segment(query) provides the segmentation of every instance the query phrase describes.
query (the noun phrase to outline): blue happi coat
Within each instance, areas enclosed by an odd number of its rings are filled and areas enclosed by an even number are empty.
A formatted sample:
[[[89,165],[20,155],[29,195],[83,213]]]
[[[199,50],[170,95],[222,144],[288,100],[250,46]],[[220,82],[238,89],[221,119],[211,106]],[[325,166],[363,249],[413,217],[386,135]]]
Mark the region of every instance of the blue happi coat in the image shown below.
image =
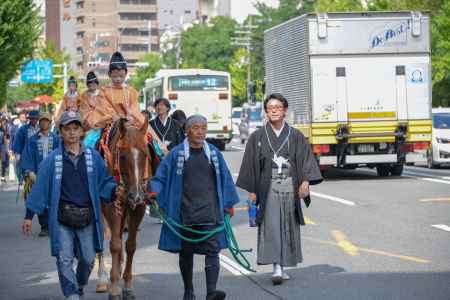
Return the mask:
[[[22,154],[21,159],[20,166],[23,170],[27,171],[31,171],[37,173],[39,165],[43,160],[43,149],[42,140],[39,133],[31,137],[28,142]],[[49,132],[49,138],[48,143],[49,153],[58,148],[59,147],[60,139],[55,133]]]
[[[165,214],[181,225],[181,210],[183,179],[183,173],[184,163],[187,159],[189,155],[189,146],[186,138],[185,142],[172,149],[159,166],[156,174],[152,179],[149,185],[149,191],[157,193],[157,201],[159,206],[164,210]],[[220,211],[219,224],[224,224],[224,211],[231,208],[240,201],[231,174],[222,155],[218,149],[212,145],[205,142],[204,150],[205,154],[213,165],[215,170],[218,198]],[[159,249],[171,252],[179,252],[181,249],[181,239],[172,233],[165,223],[163,224],[160,235],[159,245]],[[224,232],[222,231],[218,237],[220,249],[224,249],[228,247],[228,243]]]
[[[39,215],[48,207],[49,211],[49,228],[51,252],[52,256],[57,256],[60,249],[60,242],[58,237],[59,223],[57,219],[58,209],[61,191],[61,186],[63,167],[63,144],[61,143],[59,147],[48,156],[42,163],[39,168],[36,182],[33,186],[30,196],[26,202],[26,207]],[[95,232],[94,245],[97,252],[103,251],[103,225],[101,219],[100,198],[104,199],[105,202],[109,202],[116,185],[114,179],[108,174],[104,160],[101,157],[95,150],[87,148],[84,151],[86,163],[90,197],[95,216]]]
[[[21,126],[18,130],[15,136],[13,147],[13,152],[16,154],[22,154],[29,139],[39,131],[39,129],[38,125],[37,125],[33,127],[29,122],[28,124]]]

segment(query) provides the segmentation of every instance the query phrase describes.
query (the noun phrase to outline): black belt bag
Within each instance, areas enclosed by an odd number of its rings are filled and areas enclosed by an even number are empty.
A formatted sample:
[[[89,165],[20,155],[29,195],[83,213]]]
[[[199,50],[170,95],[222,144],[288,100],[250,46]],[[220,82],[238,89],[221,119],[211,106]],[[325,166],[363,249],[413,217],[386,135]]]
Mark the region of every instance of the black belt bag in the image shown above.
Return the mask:
[[[73,228],[80,229],[90,225],[94,217],[94,213],[92,207],[78,207],[72,204],[61,202],[59,204],[58,217],[58,221],[64,225]]]

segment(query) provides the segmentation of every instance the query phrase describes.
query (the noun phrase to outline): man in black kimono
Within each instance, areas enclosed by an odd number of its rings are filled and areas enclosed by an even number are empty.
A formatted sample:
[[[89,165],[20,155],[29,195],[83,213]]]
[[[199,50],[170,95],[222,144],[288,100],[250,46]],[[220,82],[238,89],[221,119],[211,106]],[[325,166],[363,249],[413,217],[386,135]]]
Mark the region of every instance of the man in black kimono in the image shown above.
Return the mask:
[[[160,139],[163,144],[170,150],[179,144],[184,140],[184,133],[181,126],[178,122],[168,115],[170,110],[170,102],[165,98],[160,98],[154,101],[154,107],[158,115],[154,119],[150,121],[150,124]]]
[[[300,225],[305,225],[301,205],[302,198],[308,207],[310,202],[309,193],[309,184],[319,184],[322,180],[317,161],[313,155],[309,144],[302,133],[291,127],[286,123],[285,118],[287,114],[288,102],[281,94],[273,94],[268,96],[264,102],[264,107],[268,121],[263,128],[257,130],[249,137],[236,185],[249,192],[251,201],[256,201],[259,209],[256,219],[258,226],[258,264],[273,264],[273,271],[272,280],[273,284],[280,284],[289,278],[283,267],[294,267],[302,261],[302,256],[300,234]]]

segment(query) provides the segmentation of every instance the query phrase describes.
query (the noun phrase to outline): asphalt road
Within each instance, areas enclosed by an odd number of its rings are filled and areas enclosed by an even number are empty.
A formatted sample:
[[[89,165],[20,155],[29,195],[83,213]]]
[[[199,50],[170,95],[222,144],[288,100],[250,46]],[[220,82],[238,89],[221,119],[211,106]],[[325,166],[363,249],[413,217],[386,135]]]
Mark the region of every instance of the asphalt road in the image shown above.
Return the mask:
[[[429,170],[423,167],[407,167],[402,177],[379,178],[374,170],[362,169],[343,171],[335,170],[327,173],[325,182],[312,188],[312,206],[305,210],[308,225],[302,228],[303,265],[287,270],[292,278],[281,286],[273,287],[270,282],[271,266],[257,266],[255,251],[248,256],[257,272],[253,274],[245,271],[234,263],[228,251],[222,252],[220,288],[226,291],[229,299],[293,299],[363,299],[450,300],[450,169]],[[48,239],[37,237],[39,227],[35,219],[34,233],[30,238],[20,235],[20,226],[24,211],[22,202],[15,204],[16,185],[8,184],[0,187],[0,299],[36,300],[41,299],[63,299],[59,288],[54,257],[50,257]],[[134,267],[134,283],[138,299],[181,299],[183,290],[178,268],[178,256],[158,251],[157,247],[160,225],[153,219],[147,216],[141,228]],[[249,228],[245,205],[245,192],[239,191],[242,198],[233,220],[234,230],[242,248],[256,248],[256,228]],[[243,153],[241,144],[231,144],[224,153],[232,173],[237,176]],[[195,284],[197,299],[205,299],[205,288],[202,257],[196,257]],[[86,291],[85,299],[107,299],[107,294],[95,294],[96,275],[94,271],[91,282]]]

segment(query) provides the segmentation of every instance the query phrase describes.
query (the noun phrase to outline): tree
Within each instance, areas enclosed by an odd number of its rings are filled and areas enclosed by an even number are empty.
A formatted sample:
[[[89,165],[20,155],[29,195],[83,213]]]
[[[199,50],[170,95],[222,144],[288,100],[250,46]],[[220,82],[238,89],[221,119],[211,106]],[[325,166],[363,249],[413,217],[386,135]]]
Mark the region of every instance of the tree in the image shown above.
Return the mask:
[[[182,33],[181,38],[181,56],[182,62],[181,66],[184,68],[207,68],[222,71],[228,71],[235,49],[231,43],[237,22],[230,18],[221,16],[212,19],[210,23],[202,24],[197,24]]]
[[[318,0],[316,3],[316,11],[319,12],[337,12],[358,11],[363,11],[364,9],[360,0]]]
[[[42,30],[41,23],[38,16],[38,8],[34,5],[32,0],[3,0],[0,4],[0,71],[0,106],[3,106],[5,102],[8,82],[14,77],[16,72],[25,59],[31,57],[34,47]]]
[[[229,67],[230,74],[231,76],[232,86],[233,106],[240,106],[243,102],[247,100],[247,69],[248,63],[247,56],[247,52],[244,48],[240,48],[236,50],[232,60]]]
[[[145,86],[145,80],[149,78],[153,78],[157,72],[162,68],[162,59],[160,55],[153,53],[148,53],[142,57],[138,62],[147,63],[150,65],[147,67],[140,67],[138,68],[135,76],[130,79],[130,84],[139,91]]]
[[[251,55],[252,73],[252,80],[256,82],[257,86],[261,87],[264,80],[265,73],[264,64],[264,31],[283,22],[300,15],[310,12],[314,10],[314,0],[308,0],[302,1],[300,0],[280,0],[278,8],[271,7],[259,1],[254,5],[260,15],[253,17],[252,23],[258,26],[253,32],[252,37],[252,51]],[[263,94],[262,90],[258,88],[257,99],[261,99]],[[248,17],[245,23],[249,22]]]

